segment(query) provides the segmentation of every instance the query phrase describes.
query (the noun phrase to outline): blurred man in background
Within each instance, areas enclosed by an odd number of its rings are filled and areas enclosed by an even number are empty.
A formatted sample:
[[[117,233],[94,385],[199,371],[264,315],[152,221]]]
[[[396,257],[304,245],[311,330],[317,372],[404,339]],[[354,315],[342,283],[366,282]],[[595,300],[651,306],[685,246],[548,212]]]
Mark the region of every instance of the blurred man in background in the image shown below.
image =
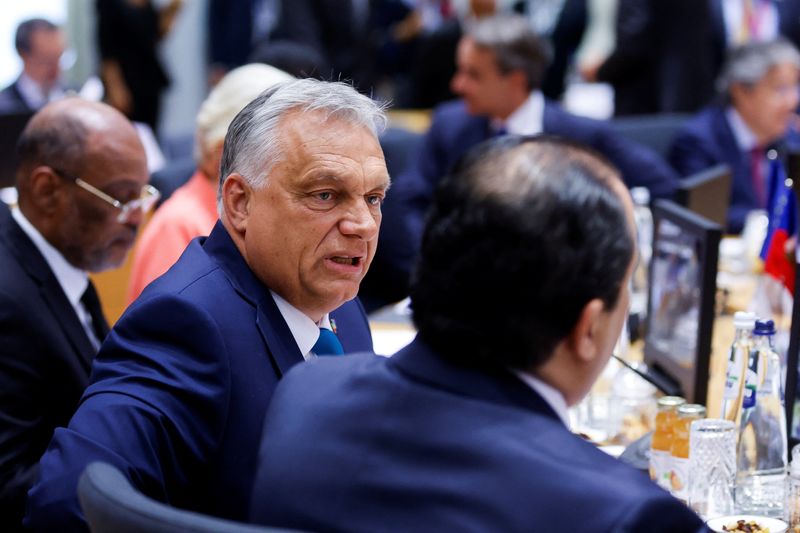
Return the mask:
[[[15,39],[15,47],[23,62],[23,71],[13,83],[0,92],[0,112],[27,111],[35,111],[51,101],[64,97],[65,88],[61,81],[61,72],[60,61],[65,49],[65,38],[61,29],[49,21],[39,18],[22,21],[17,28]]]
[[[670,150],[670,161],[676,170],[685,177],[719,164],[727,164],[732,170],[732,184],[727,226],[728,231],[735,233],[741,232],[749,211],[767,208],[770,185],[783,170],[779,160],[780,153],[795,122],[798,103],[798,83],[800,79],[800,53],[788,40],[781,39],[767,42],[751,42],[731,51],[718,81],[721,102],[707,107],[690,120],[676,136]]]

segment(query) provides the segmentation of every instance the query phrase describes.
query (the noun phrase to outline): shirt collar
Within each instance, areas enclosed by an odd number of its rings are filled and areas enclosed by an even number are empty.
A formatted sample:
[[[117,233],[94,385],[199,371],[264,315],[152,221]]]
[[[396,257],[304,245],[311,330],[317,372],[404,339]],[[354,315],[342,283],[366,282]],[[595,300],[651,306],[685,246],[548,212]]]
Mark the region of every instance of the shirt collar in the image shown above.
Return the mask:
[[[88,273],[70,264],[56,248],[52,246],[24,215],[18,207],[13,207],[12,216],[23,231],[31,240],[42,255],[59,283],[72,306],[77,306],[88,286]]]
[[[757,140],[755,135],[735,108],[731,106],[726,111],[726,117],[735,137],[737,145],[742,152],[748,152],[757,146]]]
[[[305,360],[307,360],[312,357],[311,350],[316,343],[319,337],[319,328],[332,329],[330,321],[329,315],[325,314],[319,324],[317,324],[301,311],[292,305],[273,291],[269,290],[298,347]]]
[[[568,406],[564,397],[557,389],[528,373],[514,369],[510,370],[530,387],[540,395],[544,400],[556,413],[563,422],[565,426],[569,427],[568,416]]]
[[[50,101],[63,97],[65,94],[62,88],[58,85],[53,86],[48,93],[44,91],[40,84],[32,79],[23,71],[20,75],[17,81],[17,88],[29,107],[36,109],[40,108]]]
[[[536,90],[531,92],[529,96],[522,105],[513,112],[503,124],[499,122],[491,124],[498,130],[504,126],[507,133],[518,135],[533,135],[543,132],[543,118],[545,103],[543,94],[540,91]]]

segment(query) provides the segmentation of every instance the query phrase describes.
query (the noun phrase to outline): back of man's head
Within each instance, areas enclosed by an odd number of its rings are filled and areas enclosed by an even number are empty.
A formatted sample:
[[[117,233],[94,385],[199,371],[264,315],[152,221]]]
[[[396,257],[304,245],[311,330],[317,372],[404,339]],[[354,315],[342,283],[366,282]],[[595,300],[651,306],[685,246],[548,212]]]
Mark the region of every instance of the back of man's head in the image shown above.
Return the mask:
[[[249,64],[237,68],[227,73],[211,91],[198,112],[196,120],[197,124],[195,150],[195,160],[200,163],[223,142],[229,126],[238,112],[265,90],[278,83],[294,79],[291,75],[277,68],[263,64]]]
[[[514,136],[484,143],[468,154],[439,185],[424,233],[421,254],[411,287],[414,321],[422,338],[444,356],[462,364],[499,366],[530,370],[547,361],[557,344],[569,334],[587,302],[599,298],[607,310],[614,309],[634,251],[633,233],[622,197],[626,193],[616,171],[600,157],[577,145],[547,137],[521,138]]]
[[[499,70],[503,75],[515,70],[520,70],[525,74],[529,90],[537,89],[541,87],[544,72],[548,64],[550,55],[548,47],[534,32],[525,18],[518,15],[497,15],[478,19],[469,25],[465,37],[471,38],[478,47],[491,51],[495,58]]]

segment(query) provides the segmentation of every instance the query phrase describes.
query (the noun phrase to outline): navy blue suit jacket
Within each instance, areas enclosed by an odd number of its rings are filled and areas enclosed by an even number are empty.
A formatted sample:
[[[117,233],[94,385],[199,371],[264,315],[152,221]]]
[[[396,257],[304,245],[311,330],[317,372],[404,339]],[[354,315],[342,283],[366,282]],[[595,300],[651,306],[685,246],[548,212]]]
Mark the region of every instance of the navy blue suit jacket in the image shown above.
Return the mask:
[[[31,108],[23,97],[17,86],[17,80],[0,91],[0,113],[8,113],[24,111],[36,111],[36,109]]]
[[[740,150],[725,113],[725,108],[716,105],[707,107],[687,122],[676,136],[670,149],[669,160],[678,173],[685,177],[719,164],[728,164],[732,171],[731,194],[728,213],[728,231],[737,233],[742,230],[748,212],[759,207],[752,179],[749,155]],[[782,143],[777,143],[779,148]]]
[[[40,480],[29,493],[28,518],[30,526],[46,530],[84,529],[75,490],[79,476],[87,464],[98,459],[115,465],[145,494],[172,505],[237,520],[246,519],[265,410],[278,379],[303,358],[268,289],[253,274],[219,221],[208,238],[194,239],[176,264],[142,293],[113,328],[93,366],[91,381],[68,428],[59,428],[40,464]],[[331,315],[338,325],[339,337],[346,351],[373,350],[368,324],[358,300],[346,303]]]
[[[444,361],[419,339],[389,359],[356,355],[336,361],[317,360],[292,370],[278,387],[268,413],[251,507],[253,519],[259,523],[315,531],[382,532],[494,531],[499,532],[562,531],[572,533],[618,531],[679,532],[700,531],[704,525],[695,514],[643,475],[571,433],[545,401],[512,373],[503,369],[478,371]]]
[[[421,144],[418,156],[409,171],[399,177],[388,196],[382,228],[388,231],[392,228],[402,227],[409,237],[407,246],[414,247],[420,242],[425,214],[439,180],[447,174],[457,160],[471,148],[492,136],[489,120],[485,117],[469,115],[462,100],[444,103],[435,110],[430,128]],[[643,186],[648,188],[654,198],[672,197],[679,180],[677,174],[658,154],[642,146],[624,139],[612,132],[606,123],[570,114],[555,104],[546,102],[543,116],[543,132],[573,140],[587,145],[602,154],[621,171],[623,180],[628,187]]]

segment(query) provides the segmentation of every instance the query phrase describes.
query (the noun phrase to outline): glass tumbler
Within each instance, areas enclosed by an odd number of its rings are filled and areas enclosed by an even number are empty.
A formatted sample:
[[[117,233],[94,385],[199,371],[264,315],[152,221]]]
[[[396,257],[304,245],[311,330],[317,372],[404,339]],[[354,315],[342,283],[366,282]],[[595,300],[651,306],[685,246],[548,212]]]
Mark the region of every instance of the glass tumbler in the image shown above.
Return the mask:
[[[734,422],[711,418],[692,421],[690,428],[689,457],[689,486],[688,505],[705,520],[734,513],[734,490],[736,470],[736,434]]]

